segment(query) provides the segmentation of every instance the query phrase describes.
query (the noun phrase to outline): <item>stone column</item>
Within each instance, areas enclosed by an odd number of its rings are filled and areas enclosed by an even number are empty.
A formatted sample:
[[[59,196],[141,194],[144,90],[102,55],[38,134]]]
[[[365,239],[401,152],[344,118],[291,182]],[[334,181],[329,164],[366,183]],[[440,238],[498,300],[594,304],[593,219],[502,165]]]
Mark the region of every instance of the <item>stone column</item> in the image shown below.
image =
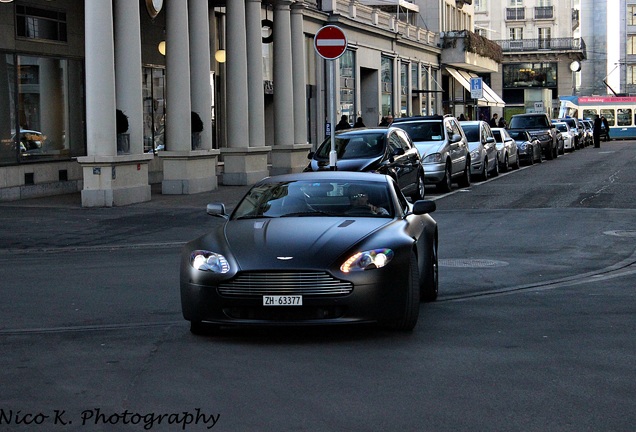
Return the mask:
[[[189,0],[188,4],[190,37],[190,63],[191,75],[190,79],[192,111],[198,114],[203,122],[204,126],[198,137],[198,143],[195,135],[195,143],[199,149],[212,149],[211,112],[212,99],[210,77],[210,62],[209,13],[208,1],[198,0]]]
[[[274,42],[274,131],[275,143],[272,149],[272,163],[271,174],[283,174],[293,172],[300,172],[307,164],[306,156],[310,146],[302,144],[297,146],[294,141],[294,115],[295,109],[294,100],[293,69],[292,64],[298,62],[305,63],[305,58],[292,60],[291,15],[291,0],[277,0],[274,5],[274,26],[273,30]],[[304,99],[305,93],[303,89],[302,94]],[[304,80],[304,74],[300,79]]]
[[[117,156],[117,145],[115,112],[116,108],[115,59],[115,52],[113,18],[113,4],[111,0],[92,0],[85,3],[85,35],[87,156],[77,159],[83,170],[83,189],[81,193],[82,207],[110,207],[114,205],[123,205],[150,200],[150,188],[148,184],[147,165],[153,155],[129,155]]]
[[[93,0],[85,4],[85,59],[86,81],[86,108],[87,152],[88,156],[116,156],[115,89],[113,13],[112,0]]]
[[[264,99],[263,94],[262,51],[260,15],[261,2],[252,0],[235,0],[227,3],[226,32],[227,39],[226,84],[227,139],[228,147],[221,150],[224,162],[223,185],[243,185],[252,184],[268,175],[267,166],[267,158],[270,148],[264,145]]]
[[[162,194],[193,194],[212,190],[217,187],[216,170],[218,151],[210,148],[192,149],[192,139],[191,116],[192,109],[191,94],[191,77],[190,56],[208,56],[208,61],[203,60],[201,69],[207,68],[207,75],[198,70],[193,74],[206,75],[200,85],[209,87],[209,44],[206,52],[200,52],[208,42],[208,22],[203,27],[200,22],[194,24],[198,32],[204,32],[203,36],[195,36],[194,49],[191,45],[188,7],[196,8],[197,13],[201,13],[204,17],[208,16],[207,2],[196,0],[187,1],[166,1],[166,128],[166,151],[158,152],[163,161],[163,171]],[[209,115],[199,113],[203,121],[209,125]],[[207,40],[201,42],[200,37]],[[207,113],[211,109],[208,104]]]
[[[307,144],[307,108],[306,71],[305,37],[303,29],[303,13],[305,6],[303,2],[296,2],[291,8],[291,36],[292,40],[293,76],[294,134],[294,144],[299,145]]]
[[[141,38],[139,2],[134,2],[123,0],[116,0],[114,4],[115,10],[115,65],[116,87],[116,106],[128,116],[129,124],[129,149],[124,149],[123,153],[138,154],[143,153],[143,117],[142,84]],[[122,152],[121,147],[118,152]]]

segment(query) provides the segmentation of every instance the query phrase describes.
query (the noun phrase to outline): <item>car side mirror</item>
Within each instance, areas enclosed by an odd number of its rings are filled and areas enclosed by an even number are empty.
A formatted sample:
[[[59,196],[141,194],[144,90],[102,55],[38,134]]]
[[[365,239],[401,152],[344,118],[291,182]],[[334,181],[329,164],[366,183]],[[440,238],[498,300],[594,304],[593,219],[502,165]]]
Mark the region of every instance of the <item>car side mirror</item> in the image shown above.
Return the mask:
[[[436,209],[436,205],[435,201],[427,200],[417,200],[413,205],[413,214],[418,215],[426,214],[434,212]]]
[[[459,142],[461,139],[461,135],[457,134],[453,134],[451,138],[451,143]]]
[[[396,156],[400,156],[405,154],[405,150],[402,148],[398,148],[394,150],[393,155]]]
[[[486,143],[491,143],[495,142],[495,139],[492,137],[487,137],[486,139]]]
[[[310,151],[307,156],[308,159],[313,159],[313,158],[315,154],[315,152],[314,151]]]
[[[212,216],[221,217],[227,219],[229,218],[229,216],[226,212],[225,204],[221,203],[208,203],[206,209],[207,214]]]

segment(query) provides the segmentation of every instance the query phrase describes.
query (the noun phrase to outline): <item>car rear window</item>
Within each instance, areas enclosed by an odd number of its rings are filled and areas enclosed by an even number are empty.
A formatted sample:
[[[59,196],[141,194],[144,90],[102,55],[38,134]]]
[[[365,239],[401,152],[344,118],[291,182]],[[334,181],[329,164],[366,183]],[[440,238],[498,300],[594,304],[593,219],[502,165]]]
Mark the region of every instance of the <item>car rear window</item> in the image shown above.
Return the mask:
[[[480,141],[479,132],[479,127],[478,123],[473,125],[462,125],[462,129],[463,129],[467,139],[469,142],[473,142]]]
[[[385,144],[385,136],[383,132],[380,133],[350,134],[341,135],[337,135],[335,141],[335,145],[338,159],[360,159],[376,157],[384,152]],[[331,144],[329,136],[320,147],[316,153],[316,157],[325,159],[330,156]]]
[[[547,121],[546,116],[542,115],[538,115],[536,116],[518,116],[520,117],[513,116],[510,122],[510,129],[519,129],[546,128],[550,127]]]
[[[406,131],[414,142],[429,141],[440,141],[444,139],[443,130],[443,126],[441,121],[427,121],[425,122],[421,122],[405,123],[401,122],[395,125],[405,131]]]

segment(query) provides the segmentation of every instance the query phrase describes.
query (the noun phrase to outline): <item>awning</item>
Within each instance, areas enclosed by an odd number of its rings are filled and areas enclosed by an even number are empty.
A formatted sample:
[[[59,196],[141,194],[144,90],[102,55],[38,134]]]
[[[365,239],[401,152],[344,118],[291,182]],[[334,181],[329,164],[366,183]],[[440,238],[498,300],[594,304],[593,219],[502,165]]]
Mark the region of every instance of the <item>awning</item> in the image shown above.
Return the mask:
[[[483,83],[483,98],[478,99],[478,106],[494,106],[501,107],[505,106],[505,102],[485,83]],[[466,90],[471,91],[470,82],[471,78],[479,77],[472,73],[461,70],[458,70],[447,66],[446,69]]]

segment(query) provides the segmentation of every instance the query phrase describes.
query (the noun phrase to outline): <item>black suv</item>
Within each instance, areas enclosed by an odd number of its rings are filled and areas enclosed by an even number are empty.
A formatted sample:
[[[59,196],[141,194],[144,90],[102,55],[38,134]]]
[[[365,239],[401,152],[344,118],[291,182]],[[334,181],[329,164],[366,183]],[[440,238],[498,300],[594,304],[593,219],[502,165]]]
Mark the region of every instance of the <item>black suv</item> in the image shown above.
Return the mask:
[[[559,152],[557,134],[555,127],[545,113],[527,113],[523,114],[512,115],[508,128],[510,131],[515,130],[524,130],[528,132],[531,137],[538,139],[541,144],[542,150],[547,160],[557,158]]]

